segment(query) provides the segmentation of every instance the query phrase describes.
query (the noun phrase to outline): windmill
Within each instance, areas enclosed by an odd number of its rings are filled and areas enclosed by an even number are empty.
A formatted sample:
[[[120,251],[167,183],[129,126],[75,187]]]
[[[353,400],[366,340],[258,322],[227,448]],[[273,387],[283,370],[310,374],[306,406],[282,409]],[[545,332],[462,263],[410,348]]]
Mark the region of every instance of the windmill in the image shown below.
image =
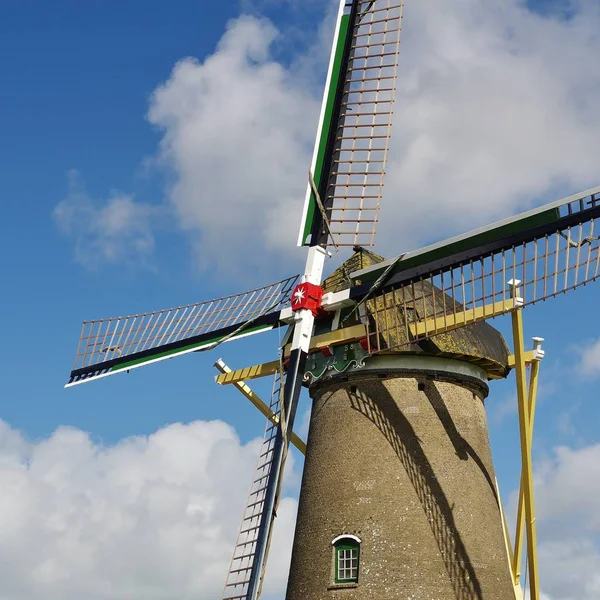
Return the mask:
[[[600,214],[600,188],[590,190],[469,233],[387,260],[363,248],[374,244],[391,129],[403,9],[403,0],[341,0],[298,242],[308,250],[304,274],[236,295],[145,314],[84,322],[68,387],[192,352],[210,350],[228,341],[285,326],[278,360],[233,372],[220,361],[218,383],[234,383],[268,417],[263,445],[224,590],[223,600],[256,600],[260,595],[289,443],[307,451],[287,599],[327,598],[347,588],[354,598],[457,598],[469,600],[518,598],[522,531],[525,522],[532,598],[539,599],[532,481],[531,444],[536,371],[532,368],[529,396],[524,365],[543,356],[538,339],[532,353],[523,350],[521,309],[589,283],[600,276],[600,249],[593,225]],[[507,376],[511,367],[517,372],[522,458],[522,494],[514,552],[508,540],[491,462],[483,401],[488,392],[488,380]],[[307,446],[292,431],[302,386],[308,386],[315,402]],[[515,347],[511,357],[502,336],[485,321],[503,314],[512,315]],[[268,374],[275,375],[270,405],[266,406],[244,382]],[[350,246],[355,254],[322,283],[325,262],[331,251]]]

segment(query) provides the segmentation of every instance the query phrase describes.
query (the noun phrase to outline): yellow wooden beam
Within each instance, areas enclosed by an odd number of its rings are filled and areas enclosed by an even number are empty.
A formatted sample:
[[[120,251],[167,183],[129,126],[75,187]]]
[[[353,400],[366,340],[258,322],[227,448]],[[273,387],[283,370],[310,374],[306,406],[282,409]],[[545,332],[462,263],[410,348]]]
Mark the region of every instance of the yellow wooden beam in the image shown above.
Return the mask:
[[[227,371],[222,371],[222,374],[215,377],[216,384],[223,385],[246,381],[275,374],[279,369],[279,360],[270,362],[243,368],[235,371],[230,369]]]
[[[232,381],[231,383],[268,419],[274,424],[278,424],[279,418],[259,396],[246,384],[242,381]],[[304,456],[306,452],[306,443],[294,433],[292,432],[290,439],[291,442]],[[233,372],[224,362],[221,358],[215,362],[214,366],[223,374],[229,374]],[[276,362],[277,366],[280,363]]]
[[[312,351],[334,345],[355,340],[359,340],[367,335],[366,326],[362,324],[352,326],[335,330],[312,337],[309,351]],[[291,349],[291,345],[287,345],[285,348],[285,357],[289,354]]]
[[[529,351],[524,351],[524,360],[526,364],[532,364],[536,357],[536,352],[533,350]],[[508,365],[511,369],[515,368],[515,355],[511,354],[508,358]]]
[[[511,314],[512,322],[519,418],[522,466],[522,478],[524,494],[524,508],[527,537],[527,549],[529,570],[530,592],[530,600],[539,600],[539,576],[537,560],[537,547],[534,499],[532,457],[531,453],[532,439],[532,431],[530,423],[530,407],[528,406],[525,356],[523,332],[522,308],[515,308]],[[519,584],[521,552],[516,544],[513,560],[513,575],[515,584]],[[519,292],[518,288],[519,282],[514,280],[509,283],[512,288],[513,298],[517,297]]]
[[[438,334],[472,323],[512,311],[515,306],[515,301],[512,299],[504,301],[500,301],[488,304],[472,309],[461,311],[443,316],[431,317],[419,322],[414,323],[410,323],[411,333],[416,336],[425,336]]]

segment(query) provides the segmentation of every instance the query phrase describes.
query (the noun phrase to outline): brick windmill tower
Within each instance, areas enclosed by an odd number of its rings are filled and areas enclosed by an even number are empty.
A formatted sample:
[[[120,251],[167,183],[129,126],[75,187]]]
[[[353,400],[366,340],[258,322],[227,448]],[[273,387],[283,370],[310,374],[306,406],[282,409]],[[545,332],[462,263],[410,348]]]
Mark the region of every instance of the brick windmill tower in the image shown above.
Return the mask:
[[[365,358],[362,368],[343,370],[343,348],[334,348],[326,370],[317,364],[313,372],[324,373],[309,386],[313,405],[287,596],[287,600],[337,598],[341,592],[354,599],[391,598],[481,599],[504,600],[515,597],[490,449],[484,404],[489,392],[488,380],[508,374],[508,348],[502,336],[487,323],[481,322],[426,340],[406,344],[398,351]],[[381,262],[383,258],[359,248],[355,255],[322,284],[325,290],[339,291],[345,287],[344,274]],[[336,358],[342,369],[336,370]]]
[[[233,384],[268,417],[264,439],[223,593],[223,600],[257,600],[261,593],[289,443],[307,454],[286,600],[321,600],[332,598],[399,600],[509,600],[521,597],[520,576],[523,530],[526,534],[531,599],[539,600],[531,455],[536,373],[533,365],[528,396],[525,364],[542,353],[527,354],[523,348],[521,309],[600,278],[600,250],[594,226],[600,215],[600,188],[590,190],[463,235],[386,260],[363,248],[374,244],[387,157],[398,68],[403,0],[341,0],[298,243],[308,248],[304,274],[236,295],[143,314],[84,322],[69,387],[189,353],[210,350],[228,341],[280,327],[285,329],[277,360],[234,371],[218,360],[218,384]],[[522,463],[522,482],[514,550],[506,532],[492,464],[485,413],[490,380],[506,377],[512,367],[516,372]],[[294,434],[293,427],[300,394],[307,386],[314,402],[307,445]],[[513,356],[499,333],[484,321],[510,313],[513,324]],[[275,376],[270,404],[263,403],[245,381],[270,374]],[[326,258],[346,246],[354,247],[354,255],[322,282]]]

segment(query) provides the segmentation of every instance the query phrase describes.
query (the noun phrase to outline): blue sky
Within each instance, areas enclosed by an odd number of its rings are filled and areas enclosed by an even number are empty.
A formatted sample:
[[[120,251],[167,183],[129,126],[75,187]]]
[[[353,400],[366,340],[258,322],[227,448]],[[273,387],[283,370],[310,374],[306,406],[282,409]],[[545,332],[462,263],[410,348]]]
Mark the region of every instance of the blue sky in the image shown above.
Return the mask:
[[[188,356],[89,385],[63,390],[72,363],[81,320],[176,306],[262,285],[301,268],[303,254],[293,248],[295,237],[277,233],[295,230],[295,215],[301,207],[304,181],[326,56],[331,8],[325,0],[203,3],[124,0],[56,1],[7,0],[0,7],[0,69],[4,77],[0,97],[0,194],[4,214],[0,222],[0,263],[3,275],[1,420],[36,445],[65,425],[87,432],[100,447],[110,446],[129,436],[153,434],[171,423],[222,420],[234,426],[243,446],[262,433],[262,418],[235,391],[215,387],[213,363],[220,355],[234,367],[273,359],[277,335],[253,338],[219,348],[218,353]],[[600,49],[587,27],[598,14],[593,2],[572,3],[572,12],[556,13],[555,2],[513,3],[501,15],[516,42],[499,34],[481,1],[468,0],[475,7],[461,30],[461,13],[408,6],[405,17],[406,49],[401,67],[407,75],[398,104],[397,151],[383,210],[382,251],[388,256],[600,183],[598,153],[585,136],[600,131],[600,115],[590,101],[599,79],[581,57]],[[539,469],[557,467],[555,448],[563,445],[576,452],[599,444],[597,394],[600,327],[596,314],[600,289],[593,285],[525,312],[525,334],[546,337],[536,435],[536,458]],[[438,127],[441,107],[417,105],[419,99],[441,97],[448,107],[472,87],[482,98],[475,111],[483,115],[498,110],[479,87],[485,76],[469,78],[474,62],[465,48],[486,45],[486,71],[507,78],[505,87],[515,91],[503,98],[517,142],[487,123],[479,124],[453,112],[467,138],[469,127],[485,155],[489,135],[490,168],[452,178],[438,165],[433,178],[408,165],[419,157],[414,129]],[[518,443],[513,378],[493,385],[487,406],[498,478],[506,499],[518,484]],[[230,24],[230,46],[220,54],[231,57],[231,105],[215,116],[211,130],[197,113],[209,105],[215,75],[202,70],[206,59],[216,53],[229,21],[253,14],[245,31],[237,20]],[[93,223],[113,198],[127,198],[139,221],[130,224],[131,245],[106,246],[115,241],[94,229]],[[543,106],[528,87],[529,71],[520,65],[541,65],[553,51],[549,40],[556,31],[564,36],[565,53],[575,64],[537,71]],[[423,50],[438,18],[447,20],[443,31],[456,36],[435,55]],[[282,144],[274,164],[253,181],[264,159],[246,175],[243,165],[268,152],[270,139]],[[285,119],[308,114],[295,130],[282,127],[247,120],[248,112]],[[241,86],[263,77],[275,83],[282,102],[263,108],[270,94]],[[61,201],[77,208],[75,222],[63,227],[53,214]],[[438,198],[440,218],[421,213],[420,193]],[[525,109],[529,101],[544,118],[542,142]],[[439,56],[459,65],[450,87]],[[495,56],[484,36],[506,42]],[[193,56],[187,72],[173,73],[176,63]],[[525,35],[516,14],[525,14],[532,33]],[[548,74],[564,68],[564,89]],[[560,582],[553,584],[552,600],[565,598]],[[518,161],[495,162],[498,155],[519,154]],[[445,147],[442,133],[431,134],[437,149]],[[199,129],[191,151],[186,131]],[[212,143],[219,162],[207,168]],[[72,204],[83,196],[94,210]],[[509,337],[508,321],[494,322]],[[558,123],[552,111],[573,116]],[[275,76],[260,67],[280,65]],[[235,38],[246,45],[238,58]],[[433,166],[445,155],[428,154]],[[572,104],[570,94],[588,87]],[[257,389],[267,396],[269,384],[257,384]],[[291,168],[281,156],[286,152],[294,159]],[[490,190],[488,205],[482,199],[481,189]],[[467,149],[460,165],[474,159]],[[405,207],[396,197],[416,199]],[[289,492],[292,498],[298,481],[291,480]],[[274,41],[257,43],[257,34]],[[265,205],[257,202],[265,188]]]
[[[133,432],[151,432],[168,421],[194,418],[198,406],[187,398],[187,411],[176,416],[162,402],[146,401],[136,407],[125,403],[100,409],[106,389],[92,401],[93,388],[69,394],[61,389],[69,370],[80,321],[90,315],[167,306],[221,294],[218,285],[192,272],[185,246],[178,235],[165,235],[164,247],[156,254],[161,264],[151,272],[111,266],[89,273],[74,263],[72,248],[60,237],[52,219],[52,210],[67,193],[67,172],[74,168],[85,174],[85,183],[91,196],[102,195],[111,187],[131,189],[157,203],[162,197],[160,174],[143,174],[142,159],[155,151],[158,136],[145,119],[148,96],[159,82],[166,78],[177,60],[188,55],[204,56],[213,50],[224,29],[224,24],[238,13],[235,3],[207,13],[196,3],[179,3],[166,9],[164,3],[148,3],[142,12],[139,4],[61,2],[58,10],[40,3],[13,2],[2,7],[0,54],[6,79],[1,101],[3,118],[2,183],[5,211],[3,222],[2,251],[9,301],[5,327],[12,344],[4,363],[17,377],[5,378],[2,397],[13,398],[3,417],[32,436],[42,436],[67,423],[90,430],[110,442]],[[41,343],[43,360],[27,354]],[[141,413],[156,412],[156,416],[140,426]],[[35,365],[36,376],[27,373],[27,365]],[[41,340],[32,340],[34,330],[41,334]],[[151,386],[138,393],[145,398]]]

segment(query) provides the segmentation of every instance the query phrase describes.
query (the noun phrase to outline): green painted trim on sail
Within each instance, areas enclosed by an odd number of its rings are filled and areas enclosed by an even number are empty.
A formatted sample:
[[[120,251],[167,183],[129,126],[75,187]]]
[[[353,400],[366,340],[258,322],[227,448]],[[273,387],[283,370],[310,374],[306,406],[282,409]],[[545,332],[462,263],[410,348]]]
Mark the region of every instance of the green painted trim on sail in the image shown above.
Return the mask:
[[[350,15],[342,15],[340,23],[340,27],[337,46],[336,45],[335,56],[328,96],[323,120],[323,124],[315,166],[314,180],[317,188],[320,186],[323,173],[323,168],[328,139],[333,125],[332,120],[341,74],[343,57],[349,31],[350,19]],[[316,200],[313,192],[311,193],[306,218],[304,225],[303,244],[306,245],[306,240],[312,228],[316,207]]]
[[[453,255],[525,230],[549,223],[559,218],[560,214],[557,207],[520,220],[514,221],[498,227],[449,244],[418,255],[401,260],[390,276],[408,269],[416,267],[426,263],[443,259]],[[360,277],[361,284],[376,280],[386,268],[382,267],[366,273]]]
[[[113,373],[136,366],[158,359],[176,355],[196,348],[200,348],[222,340],[225,336],[218,336],[218,337],[200,342],[195,343],[172,350],[164,351],[163,352],[157,351],[156,353],[146,357],[132,360],[112,367],[109,372]],[[257,332],[264,329],[269,329],[273,327],[272,325],[262,325],[256,327],[245,329],[236,336],[230,339],[236,339],[237,337],[251,333]]]

